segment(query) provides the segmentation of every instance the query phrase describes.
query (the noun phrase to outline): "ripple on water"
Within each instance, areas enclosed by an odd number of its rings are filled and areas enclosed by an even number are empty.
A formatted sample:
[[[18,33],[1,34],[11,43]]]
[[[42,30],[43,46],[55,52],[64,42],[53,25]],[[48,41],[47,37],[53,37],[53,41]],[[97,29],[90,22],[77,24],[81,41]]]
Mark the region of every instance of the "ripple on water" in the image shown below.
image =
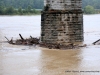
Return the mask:
[[[100,39],[100,30],[99,32],[100,24],[100,15],[95,15],[87,16],[89,15],[84,15],[84,38],[85,36],[84,43],[86,44],[91,44],[87,47],[88,48],[84,48],[77,50],[51,50],[44,48],[39,48],[37,47],[35,48],[31,46],[22,46],[10,45],[7,43],[0,43],[0,75],[100,75],[100,73],[92,73],[94,72],[88,73],[83,73],[77,72],[79,73],[73,72],[66,72],[69,71],[90,71],[100,70],[100,64],[99,66],[100,60],[100,49],[99,45],[97,46],[90,45],[92,44],[90,43],[92,43],[97,40]],[[7,40],[3,37],[6,35],[10,40],[13,37],[18,39],[19,38],[18,34],[20,33],[26,38],[30,36],[31,34],[34,38],[35,35],[36,37],[40,36],[40,22],[41,18],[40,15],[38,16],[16,16],[10,17],[12,16],[6,16],[4,17],[0,16],[0,42]],[[2,29],[2,33],[1,31]]]

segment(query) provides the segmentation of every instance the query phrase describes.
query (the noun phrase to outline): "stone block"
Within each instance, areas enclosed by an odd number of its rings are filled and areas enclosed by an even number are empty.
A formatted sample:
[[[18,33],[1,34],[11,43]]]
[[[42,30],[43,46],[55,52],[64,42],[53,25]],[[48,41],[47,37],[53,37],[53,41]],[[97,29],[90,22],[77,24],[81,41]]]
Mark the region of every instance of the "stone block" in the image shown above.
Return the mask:
[[[41,34],[42,42],[51,43],[63,43],[76,42],[83,41],[83,19],[82,4],[82,0],[44,0],[45,7],[47,5],[49,5],[49,9],[45,11],[46,10],[42,11],[41,18]]]

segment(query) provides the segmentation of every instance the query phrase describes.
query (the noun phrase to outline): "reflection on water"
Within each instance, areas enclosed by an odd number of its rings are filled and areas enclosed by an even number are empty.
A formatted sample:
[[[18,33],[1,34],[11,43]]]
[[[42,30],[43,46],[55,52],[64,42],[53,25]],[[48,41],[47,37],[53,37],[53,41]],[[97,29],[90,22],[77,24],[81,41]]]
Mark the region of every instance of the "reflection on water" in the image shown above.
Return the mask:
[[[43,48],[36,47],[30,46],[22,46],[10,45],[7,43],[3,41],[7,40],[3,37],[6,36],[7,36],[9,40],[12,37],[14,37],[14,39],[19,38],[18,34],[20,33],[26,38],[30,36],[30,35],[34,36],[39,37],[40,33],[40,16],[0,16],[0,75],[100,75],[100,72],[96,72],[96,71],[100,71],[100,64],[99,66],[100,60],[100,49],[99,45],[95,46],[94,47],[91,43],[98,39],[100,39],[100,30],[99,32],[100,23],[98,20],[100,17],[100,15],[93,15],[89,16],[85,15],[84,17],[85,39],[84,43],[88,44],[88,47],[76,50],[75,49],[71,50],[51,50]],[[86,72],[87,71],[92,71],[90,72]],[[91,19],[92,23],[90,21]],[[83,72],[84,70],[85,72]],[[91,28],[92,27],[94,28]],[[80,71],[82,72],[79,72]]]
[[[45,62],[44,60],[40,60],[42,61],[43,70],[46,74],[45,75],[47,74],[50,75],[52,72],[52,75],[56,75],[59,74],[60,75],[65,74],[65,71],[69,70],[73,70],[78,69],[79,65],[81,61],[81,58],[79,58],[75,55],[79,54],[78,55],[80,54],[80,50],[75,51],[73,50],[63,51],[65,50],[59,51],[61,50],[56,51],[58,50],[44,50],[46,51],[42,51],[43,57],[42,55],[41,59],[45,59]],[[44,75],[43,73],[40,74]]]

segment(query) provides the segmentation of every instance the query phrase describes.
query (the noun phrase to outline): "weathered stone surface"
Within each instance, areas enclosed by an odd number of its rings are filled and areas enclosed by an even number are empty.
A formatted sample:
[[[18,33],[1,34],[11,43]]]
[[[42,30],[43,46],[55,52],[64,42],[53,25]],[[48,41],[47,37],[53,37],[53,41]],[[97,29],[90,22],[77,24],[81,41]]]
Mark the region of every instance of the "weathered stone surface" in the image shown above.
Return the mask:
[[[75,42],[79,42],[83,41],[83,14],[81,6],[82,4],[82,0],[46,0],[44,1],[45,7],[46,8],[42,11],[41,18],[41,40],[42,42],[51,43],[64,43]]]

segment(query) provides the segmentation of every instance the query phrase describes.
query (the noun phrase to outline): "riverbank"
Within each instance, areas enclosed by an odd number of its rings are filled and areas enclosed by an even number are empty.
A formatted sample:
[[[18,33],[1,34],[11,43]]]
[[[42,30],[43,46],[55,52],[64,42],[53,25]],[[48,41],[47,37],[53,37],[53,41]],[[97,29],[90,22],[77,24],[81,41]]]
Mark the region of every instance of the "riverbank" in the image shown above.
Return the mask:
[[[0,6],[0,15],[37,15],[41,14],[41,10],[43,9],[33,9],[35,8],[32,9],[31,7],[27,7],[26,9],[19,8],[17,9],[13,7],[4,7]]]

